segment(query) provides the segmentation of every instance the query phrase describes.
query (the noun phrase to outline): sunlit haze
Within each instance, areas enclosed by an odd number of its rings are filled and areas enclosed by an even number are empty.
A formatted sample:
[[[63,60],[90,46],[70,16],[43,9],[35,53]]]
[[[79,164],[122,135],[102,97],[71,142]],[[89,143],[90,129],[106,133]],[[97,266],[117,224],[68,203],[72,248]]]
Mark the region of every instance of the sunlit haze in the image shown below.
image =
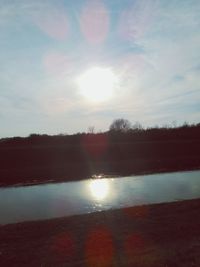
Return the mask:
[[[169,1],[163,0],[75,0],[48,1],[34,0],[12,0],[8,1],[0,0],[0,59],[1,63],[0,82],[0,110],[1,126],[0,137],[15,136],[26,136],[32,133],[45,134],[52,134],[86,132],[89,126],[94,126],[95,132],[106,131],[115,118],[124,118],[133,123],[140,122],[144,127],[157,125],[161,126],[175,122],[178,126],[186,121],[190,123],[198,123],[200,116],[200,92],[199,88],[200,66],[199,48],[200,44],[200,1],[196,0]]]

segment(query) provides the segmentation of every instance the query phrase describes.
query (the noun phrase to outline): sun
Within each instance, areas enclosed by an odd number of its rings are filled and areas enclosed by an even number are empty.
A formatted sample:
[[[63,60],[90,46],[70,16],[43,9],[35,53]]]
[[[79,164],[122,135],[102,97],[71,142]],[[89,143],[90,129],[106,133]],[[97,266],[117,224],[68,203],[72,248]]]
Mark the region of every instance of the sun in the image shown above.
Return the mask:
[[[101,67],[92,67],[79,76],[78,81],[77,79],[80,94],[83,96],[88,100],[92,102],[100,102],[108,100],[111,98],[114,92],[114,88],[116,87],[117,83],[117,78],[111,68]]]

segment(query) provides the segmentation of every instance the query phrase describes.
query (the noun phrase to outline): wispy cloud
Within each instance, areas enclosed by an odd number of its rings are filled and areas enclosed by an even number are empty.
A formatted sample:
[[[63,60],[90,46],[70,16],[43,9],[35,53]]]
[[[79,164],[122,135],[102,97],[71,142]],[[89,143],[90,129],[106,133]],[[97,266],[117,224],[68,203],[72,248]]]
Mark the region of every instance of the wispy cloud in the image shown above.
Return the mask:
[[[98,129],[106,130],[110,122],[117,117],[124,117],[133,121],[140,121],[145,125],[164,124],[176,120],[180,122],[187,120],[193,122],[198,122],[200,113],[198,106],[200,99],[199,79],[200,69],[199,49],[200,45],[200,2],[196,0],[186,1],[167,1],[163,0],[149,1],[140,0],[136,1],[119,1],[115,0],[103,1],[98,0],[92,5],[92,1],[58,1],[0,0],[0,58],[1,62],[0,83],[0,111],[4,131],[1,135],[28,134],[33,131],[50,133],[63,132],[73,132],[87,130],[88,125],[94,125]],[[102,103],[89,103],[79,94],[76,82],[77,77],[88,68],[98,64],[102,66],[108,66],[117,74],[120,81],[112,98]],[[89,17],[94,20],[94,14],[106,17],[106,21],[100,40],[97,34],[87,25]],[[101,6],[102,14],[92,12],[96,6]],[[96,29],[101,26],[97,20]],[[75,12],[71,12],[74,8]]]

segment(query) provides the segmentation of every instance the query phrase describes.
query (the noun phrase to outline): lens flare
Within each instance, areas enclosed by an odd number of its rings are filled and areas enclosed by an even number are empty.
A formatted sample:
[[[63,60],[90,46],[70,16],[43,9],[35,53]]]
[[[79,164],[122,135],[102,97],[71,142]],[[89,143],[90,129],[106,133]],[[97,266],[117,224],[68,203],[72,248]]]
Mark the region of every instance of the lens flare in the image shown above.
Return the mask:
[[[103,3],[102,1],[96,0],[90,0],[88,1],[87,1],[81,13],[80,20],[80,27],[84,37],[89,43],[94,45],[101,44],[104,42],[108,34],[109,30],[109,22],[110,20],[108,11],[106,7]]]
[[[86,241],[86,247],[85,251],[86,265],[89,267],[109,267],[114,266],[114,261],[113,263],[114,257],[114,246],[112,236],[110,232],[106,227],[102,226],[99,225],[98,228],[95,228],[90,231],[88,237]]]

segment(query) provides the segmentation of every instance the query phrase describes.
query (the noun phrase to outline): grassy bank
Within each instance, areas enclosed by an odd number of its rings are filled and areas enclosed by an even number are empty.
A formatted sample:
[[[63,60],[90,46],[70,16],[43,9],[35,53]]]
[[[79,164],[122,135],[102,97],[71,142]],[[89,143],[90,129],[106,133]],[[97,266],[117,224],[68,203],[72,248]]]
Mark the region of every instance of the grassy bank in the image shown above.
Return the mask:
[[[87,178],[94,174],[103,173],[109,175],[125,175],[138,174],[167,171],[175,171],[196,169],[200,169],[200,126],[193,126],[170,129],[153,129],[132,131],[124,133],[116,132],[110,132],[95,134],[81,134],[60,136],[33,135],[26,138],[11,138],[0,140],[0,186],[15,185],[13,184],[42,183],[50,181],[48,180],[61,181],[73,181]]]
[[[23,223],[3,226],[0,227],[0,266],[93,266],[91,267],[117,266],[164,267],[181,267],[200,266],[200,200],[191,200],[171,203],[151,205],[97,213],[43,221]]]

